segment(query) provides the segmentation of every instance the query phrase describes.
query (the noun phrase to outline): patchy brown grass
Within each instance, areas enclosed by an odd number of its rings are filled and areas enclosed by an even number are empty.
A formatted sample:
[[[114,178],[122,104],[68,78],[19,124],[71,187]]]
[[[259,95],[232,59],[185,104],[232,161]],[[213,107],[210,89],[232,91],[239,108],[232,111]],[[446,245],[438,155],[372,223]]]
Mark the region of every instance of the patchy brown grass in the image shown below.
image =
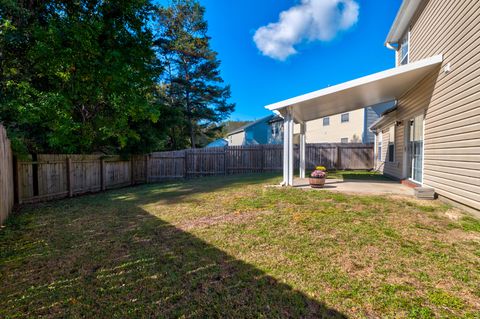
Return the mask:
[[[10,219],[8,224],[0,233],[0,293],[2,304],[0,314],[2,318],[25,317],[171,317],[194,318],[217,317],[278,317],[426,318],[441,317],[476,318],[480,316],[480,222],[459,211],[438,202],[426,202],[403,197],[357,196],[318,191],[264,187],[279,180],[270,174],[238,177],[207,178],[179,183],[150,185],[28,207]]]

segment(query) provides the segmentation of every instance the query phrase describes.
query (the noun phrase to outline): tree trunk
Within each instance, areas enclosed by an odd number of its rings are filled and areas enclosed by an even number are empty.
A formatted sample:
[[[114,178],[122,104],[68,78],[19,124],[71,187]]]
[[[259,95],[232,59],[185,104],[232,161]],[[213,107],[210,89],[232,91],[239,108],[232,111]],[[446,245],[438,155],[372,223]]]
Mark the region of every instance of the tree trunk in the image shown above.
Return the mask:
[[[189,98],[189,92],[187,89],[186,96],[186,103],[187,113],[187,117],[189,128],[190,138],[191,144],[191,148],[196,148],[195,139],[195,133],[192,116]]]
[[[192,148],[196,148],[195,141],[195,135],[193,123],[191,118],[189,118],[189,126],[190,134],[191,146]]]

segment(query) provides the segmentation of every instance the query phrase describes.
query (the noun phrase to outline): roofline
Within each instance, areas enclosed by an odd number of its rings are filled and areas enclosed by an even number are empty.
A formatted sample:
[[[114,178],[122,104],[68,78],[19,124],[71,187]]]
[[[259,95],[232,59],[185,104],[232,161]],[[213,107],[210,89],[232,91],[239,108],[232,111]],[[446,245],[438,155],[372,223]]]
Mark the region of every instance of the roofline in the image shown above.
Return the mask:
[[[268,115],[268,116],[261,118],[257,120],[253,121],[250,123],[240,127],[228,133],[227,132],[227,136],[234,134],[235,134],[239,133],[252,126],[270,118],[274,116],[275,115]]]
[[[385,42],[386,45],[391,44],[398,43],[409,27],[410,22],[420,6],[425,0],[403,0],[402,4],[391,27]]]
[[[268,109],[272,111],[279,110],[300,103],[326,95],[345,90],[361,85],[370,83],[381,79],[411,71],[420,68],[437,64],[443,62],[443,55],[440,54],[426,59],[414,62],[394,68],[369,75],[353,80],[319,90],[282,101],[265,106]]]

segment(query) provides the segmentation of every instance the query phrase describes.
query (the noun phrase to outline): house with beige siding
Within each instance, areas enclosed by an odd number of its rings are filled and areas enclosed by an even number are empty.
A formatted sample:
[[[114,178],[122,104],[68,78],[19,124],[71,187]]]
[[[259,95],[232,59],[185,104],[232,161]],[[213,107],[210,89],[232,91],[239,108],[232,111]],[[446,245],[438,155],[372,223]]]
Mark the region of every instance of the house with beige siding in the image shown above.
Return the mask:
[[[369,128],[374,122],[380,118],[384,111],[392,107],[394,103],[390,102],[370,107],[362,108],[348,112],[332,115],[307,122],[305,135],[306,139],[306,143],[358,143],[369,144],[374,143],[375,137]],[[268,135],[267,144],[283,144],[283,118],[278,115],[269,120]],[[300,125],[296,124],[294,128],[294,144],[299,144],[300,130]]]
[[[293,153],[290,145],[294,124],[302,126],[302,133],[308,129],[308,122],[340,112],[346,112],[366,106],[393,100],[395,104],[383,113],[382,117],[370,126],[375,135],[376,167],[386,175],[422,186],[433,188],[439,197],[480,210],[480,1],[404,0],[386,39],[386,47],[393,51],[395,62],[394,68],[266,106],[271,110],[281,114],[285,118],[284,131],[284,182],[288,185],[293,185]],[[304,160],[304,154],[300,151],[300,161]]]

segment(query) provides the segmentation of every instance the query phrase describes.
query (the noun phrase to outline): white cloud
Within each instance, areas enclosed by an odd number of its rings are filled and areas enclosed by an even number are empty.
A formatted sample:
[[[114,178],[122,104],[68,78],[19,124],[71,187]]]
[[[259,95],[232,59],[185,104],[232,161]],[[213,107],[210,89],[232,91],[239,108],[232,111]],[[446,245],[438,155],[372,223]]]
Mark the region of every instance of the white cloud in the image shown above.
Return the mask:
[[[357,2],[353,0],[301,0],[301,3],[287,10],[280,13],[278,22],[268,24],[257,29],[253,38],[258,49],[265,55],[281,61],[296,53],[295,45],[302,42],[323,41],[330,41],[340,32],[351,28],[358,20],[359,10],[359,6]]]

